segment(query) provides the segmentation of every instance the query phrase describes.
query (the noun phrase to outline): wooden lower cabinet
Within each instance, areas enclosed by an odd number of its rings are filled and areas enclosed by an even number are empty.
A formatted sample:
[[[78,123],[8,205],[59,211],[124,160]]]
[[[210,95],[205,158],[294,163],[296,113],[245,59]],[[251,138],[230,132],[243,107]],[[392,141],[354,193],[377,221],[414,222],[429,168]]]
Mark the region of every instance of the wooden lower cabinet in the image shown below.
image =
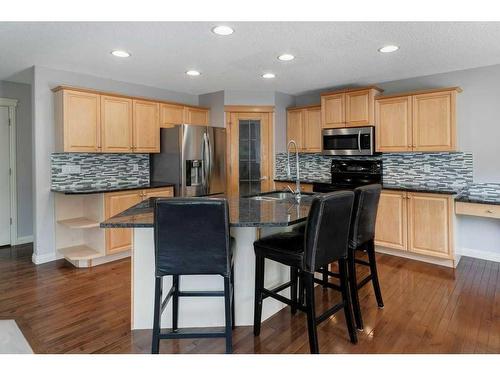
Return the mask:
[[[452,229],[453,219],[453,202],[451,196],[439,194],[408,193],[408,215],[409,219],[408,224],[409,231],[408,251],[416,253],[444,258],[450,258],[453,254],[453,233]]]
[[[106,193],[104,196],[105,218],[107,219],[139,203],[145,199],[153,197],[172,197],[174,194],[173,187],[167,187],[163,188],[159,188],[135,190],[119,192]],[[118,228],[113,228],[111,229],[106,229],[105,239],[106,249],[106,254],[109,255],[129,250],[131,249],[133,232],[132,229]]]
[[[288,190],[288,186],[295,190],[295,182],[291,182],[275,181],[275,190]],[[301,191],[306,192],[313,192],[313,184],[305,183],[301,183],[300,186],[301,187]]]
[[[407,250],[407,215],[406,192],[392,191],[382,191],[380,198],[377,216],[376,225],[375,243],[378,245],[405,251]]]
[[[454,255],[453,250],[453,200],[451,196],[444,194],[418,193],[399,191],[383,190],[381,194],[377,216],[375,240],[376,245],[408,252],[452,260]]]

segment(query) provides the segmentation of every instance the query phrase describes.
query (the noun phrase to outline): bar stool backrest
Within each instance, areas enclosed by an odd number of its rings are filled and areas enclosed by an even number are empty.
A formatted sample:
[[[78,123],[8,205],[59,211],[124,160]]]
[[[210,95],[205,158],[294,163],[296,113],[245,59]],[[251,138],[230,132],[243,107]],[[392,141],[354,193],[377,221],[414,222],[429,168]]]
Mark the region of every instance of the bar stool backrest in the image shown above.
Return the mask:
[[[308,218],[305,233],[305,245],[304,270],[308,272],[313,272],[319,268],[333,262],[347,257],[348,240],[354,197],[353,191],[338,191],[333,193],[323,194],[314,198]]]
[[[350,248],[355,249],[369,241],[374,240],[375,234],[375,225],[379,201],[382,188],[380,184],[372,184],[359,187],[354,190],[355,195],[352,219],[349,243]]]
[[[219,274],[225,276],[229,276],[231,259],[230,248],[229,213],[227,200],[222,198],[158,198],[155,203],[154,217],[155,263],[156,276],[173,275],[186,275]]]

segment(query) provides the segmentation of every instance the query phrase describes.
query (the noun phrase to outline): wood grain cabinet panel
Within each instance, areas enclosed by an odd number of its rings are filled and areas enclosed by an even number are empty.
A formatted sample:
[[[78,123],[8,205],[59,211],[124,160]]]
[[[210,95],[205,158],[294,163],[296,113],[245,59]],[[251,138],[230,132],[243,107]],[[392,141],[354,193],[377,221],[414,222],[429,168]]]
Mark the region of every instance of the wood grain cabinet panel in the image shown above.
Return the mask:
[[[287,113],[287,145],[290,140],[295,141],[300,152],[304,147],[303,138],[304,116],[303,110],[289,110]]]
[[[393,98],[376,100],[376,142],[377,152],[411,151],[412,147],[412,98],[408,96]]]
[[[143,200],[143,190],[134,190],[130,191],[113,193],[106,193],[104,197],[105,201],[105,218],[107,219],[135,205]],[[105,237],[106,249],[106,254],[111,254],[131,250],[133,232],[132,229],[120,228],[112,228],[110,229],[106,229]]]
[[[185,108],[184,116],[185,118],[185,123],[193,125],[197,125],[208,126],[209,124],[209,110],[200,108],[186,107]]]
[[[397,191],[383,190],[381,193],[378,209],[376,223],[375,243],[378,245],[399,250],[407,250],[407,228],[407,196],[406,192]]]
[[[341,93],[339,94],[334,94],[321,97],[321,104],[322,126],[324,128],[340,128],[345,127],[345,93]]]
[[[159,110],[159,103],[137,100],[133,100],[133,151],[143,153],[156,153],[160,152],[160,133]]]
[[[409,241],[408,246],[408,250],[412,252],[427,255],[450,259],[452,258],[453,240],[452,226],[453,210],[453,204],[451,196],[439,194],[419,193],[408,193]]]
[[[183,124],[184,122],[184,107],[179,105],[161,103],[160,108],[160,126],[165,127],[170,127],[168,126]]]
[[[456,147],[455,101],[456,91],[446,91],[417,95],[413,95],[413,147],[415,151],[454,151]]]
[[[98,152],[100,144],[100,118],[101,114],[100,109],[100,96],[95,94],[69,90],[65,90],[56,92],[55,101],[55,111],[57,134],[57,149],[64,152]]]
[[[346,126],[359,126],[374,125],[374,107],[372,90],[364,90],[360,91],[346,93],[345,100],[345,107]]]
[[[315,108],[309,108],[304,110],[304,151],[311,152],[320,152],[322,148],[322,140],[321,113],[321,107]]]
[[[110,96],[101,96],[101,132],[102,152],[118,153],[121,152],[132,152],[133,148],[133,135],[132,100],[126,98]]]

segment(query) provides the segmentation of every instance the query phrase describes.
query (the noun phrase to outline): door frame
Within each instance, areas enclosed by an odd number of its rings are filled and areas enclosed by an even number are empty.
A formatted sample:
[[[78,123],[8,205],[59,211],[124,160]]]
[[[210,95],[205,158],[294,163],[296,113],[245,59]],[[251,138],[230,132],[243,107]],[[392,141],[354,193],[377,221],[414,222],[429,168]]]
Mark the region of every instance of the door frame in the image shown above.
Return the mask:
[[[227,150],[226,158],[227,162],[226,173],[226,190],[229,194],[231,191],[231,166],[232,155],[231,148],[232,150],[231,133],[231,114],[243,114],[249,116],[257,114],[262,115],[268,114],[269,118],[269,137],[270,135],[268,153],[269,154],[267,167],[269,172],[269,186],[273,188],[274,170],[274,161],[275,157],[274,152],[274,130],[275,117],[274,106],[263,106],[241,105],[226,105],[224,108],[226,135],[227,142],[226,143],[226,152]]]
[[[16,110],[18,102],[16,99],[0,98],[0,107],[8,107],[9,121],[9,156],[10,178],[10,217],[11,221],[10,230],[10,245],[13,246],[18,244],[17,228],[17,183],[16,160]]]

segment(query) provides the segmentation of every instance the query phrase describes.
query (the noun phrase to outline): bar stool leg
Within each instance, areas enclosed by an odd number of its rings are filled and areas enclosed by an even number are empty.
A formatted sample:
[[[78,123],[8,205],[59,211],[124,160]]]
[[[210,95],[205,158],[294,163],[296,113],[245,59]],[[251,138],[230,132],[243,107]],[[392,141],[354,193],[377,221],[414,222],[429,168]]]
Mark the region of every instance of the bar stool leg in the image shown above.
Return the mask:
[[[298,281],[299,279],[298,288],[298,303],[300,307],[304,307],[304,295],[305,291],[304,282],[302,275],[302,273],[299,269],[298,274]]]
[[[357,335],[353,320],[349,293],[348,282],[348,277],[346,259],[339,259],[339,265],[340,283],[343,301],[344,307],[344,312],[347,326],[349,333],[350,339],[353,344],[357,343]]]
[[[161,310],[162,288],[162,277],[157,276],[155,279],[155,286],[154,309],[154,317],[152,335],[152,345],[151,354],[159,354],[159,348],[160,338],[159,338],[161,326],[160,327],[161,321]]]
[[[175,332],[178,328],[178,321],[179,299],[179,295],[180,279],[179,275],[173,275],[172,280],[174,291],[172,298],[172,328]]]
[[[355,250],[350,248],[348,250],[348,270],[349,284],[352,303],[353,311],[357,329],[363,330],[363,323],[359,301],[358,288],[356,269],[355,256]]]
[[[256,254],[255,284],[255,289],[254,312],[254,335],[257,336],[260,334],[261,323],[262,307],[262,290],[264,286],[264,274],[265,258]]]
[[[290,267],[290,278],[291,282],[290,293],[290,298],[292,302],[291,311],[292,314],[296,314],[297,310],[297,293],[298,273],[298,269],[294,267]]]
[[[383,308],[384,306],[380,287],[379,282],[376,261],[375,249],[373,240],[370,240],[367,246],[367,251],[369,259],[370,266],[371,278],[376,298],[379,308]]]
[[[328,278],[329,265],[327,265],[323,267],[322,273],[323,289],[325,289],[327,288]]]
[[[316,321],[315,308],[314,285],[314,275],[308,272],[304,272],[303,274],[306,293],[306,304],[307,318],[308,332],[310,348],[310,352],[313,354],[318,354],[319,350]]]
[[[235,301],[234,296],[235,292],[234,279],[234,266],[232,266],[231,269],[231,286],[232,294],[231,303],[232,323],[232,329],[236,328],[235,327]]]
[[[225,321],[226,349],[226,353],[228,354],[232,353],[232,314],[231,303],[232,295],[231,286],[231,282],[229,277],[224,277],[224,283],[225,305]]]

